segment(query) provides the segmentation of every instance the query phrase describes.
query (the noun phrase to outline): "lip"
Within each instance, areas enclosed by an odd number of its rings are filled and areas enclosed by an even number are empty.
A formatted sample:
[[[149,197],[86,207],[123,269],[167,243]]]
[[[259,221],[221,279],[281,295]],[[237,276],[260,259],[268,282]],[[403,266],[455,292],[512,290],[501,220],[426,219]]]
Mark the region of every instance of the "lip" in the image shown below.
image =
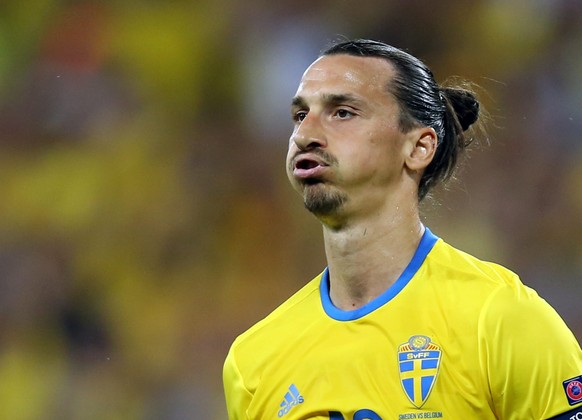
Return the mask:
[[[308,153],[309,154],[302,154],[295,157],[292,162],[293,174],[295,178],[301,179],[318,178],[324,173],[329,166],[322,158],[316,155]]]

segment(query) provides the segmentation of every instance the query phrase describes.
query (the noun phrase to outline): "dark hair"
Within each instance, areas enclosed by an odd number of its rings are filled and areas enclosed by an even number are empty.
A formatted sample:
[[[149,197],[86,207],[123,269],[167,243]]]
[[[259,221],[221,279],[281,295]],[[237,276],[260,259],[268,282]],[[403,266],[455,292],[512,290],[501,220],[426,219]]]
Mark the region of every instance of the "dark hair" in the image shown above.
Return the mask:
[[[455,169],[459,153],[470,144],[471,140],[466,138],[464,132],[478,119],[480,107],[475,93],[463,87],[442,87],[437,84],[431,71],[421,60],[402,50],[378,41],[357,39],[342,42],[332,46],[323,52],[320,56],[342,54],[355,56],[384,58],[392,64],[396,72],[388,88],[400,105],[399,123],[401,131],[406,132],[415,127],[424,126],[432,127],[438,135],[438,146],[434,158],[425,170],[420,181],[418,193],[419,200],[423,199],[433,186],[451,177]]]

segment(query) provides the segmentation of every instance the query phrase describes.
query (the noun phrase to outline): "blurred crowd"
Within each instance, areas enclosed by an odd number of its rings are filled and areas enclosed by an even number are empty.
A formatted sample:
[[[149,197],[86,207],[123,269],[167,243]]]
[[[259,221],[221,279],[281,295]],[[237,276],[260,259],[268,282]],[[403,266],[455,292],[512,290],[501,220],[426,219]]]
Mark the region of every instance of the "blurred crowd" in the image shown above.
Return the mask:
[[[0,10],[0,419],[225,419],[221,379],[222,362],[234,337],[267,313],[325,266],[319,227],[288,186],[283,165],[290,130],[289,103],[304,69],[331,40],[347,36],[379,39],[410,51],[428,63],[440,82],[453,74],[477,82],[490,117],[487,137],[479,138],[455,180],[422,205],[425,221],[437,235],[483,259],[496,261],[515,271],[555,307],[582,342],[582,86],[582,54],[582,3],[576,0],[442,0],[438,2],[369,0],[359,7],[348,1],[182,0],[163,2],[148,0],[2,0]]]

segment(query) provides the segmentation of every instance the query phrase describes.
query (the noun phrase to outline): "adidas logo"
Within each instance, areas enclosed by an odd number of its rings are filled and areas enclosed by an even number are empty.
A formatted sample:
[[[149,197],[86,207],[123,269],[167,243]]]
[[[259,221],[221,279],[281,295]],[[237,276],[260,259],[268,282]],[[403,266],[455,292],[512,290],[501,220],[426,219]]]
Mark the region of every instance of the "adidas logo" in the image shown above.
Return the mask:
[[[280,404],[281,408],[278,412],[278,417],[280,418],[284,416],[295,406],[304,402],[303,396],[301,396],[299,391],[295,385],[291,384],[288,391],[285,395],[283,400]]]

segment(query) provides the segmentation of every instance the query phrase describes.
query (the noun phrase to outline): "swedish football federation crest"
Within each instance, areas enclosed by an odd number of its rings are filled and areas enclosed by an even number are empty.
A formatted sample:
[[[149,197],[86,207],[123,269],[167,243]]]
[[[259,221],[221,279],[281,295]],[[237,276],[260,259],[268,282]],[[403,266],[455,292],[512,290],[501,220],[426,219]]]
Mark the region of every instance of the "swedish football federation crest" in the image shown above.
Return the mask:
[[[399,346],[398,351],[399,370],[401,383],[404,391],[408,398],[415,407],[420,408],[425,404],[431,392],[436,381],[440,365],[442,353],[440,346],[431,341],[429,337],[421,335],[416,335],[411,337],[407,342]]]

